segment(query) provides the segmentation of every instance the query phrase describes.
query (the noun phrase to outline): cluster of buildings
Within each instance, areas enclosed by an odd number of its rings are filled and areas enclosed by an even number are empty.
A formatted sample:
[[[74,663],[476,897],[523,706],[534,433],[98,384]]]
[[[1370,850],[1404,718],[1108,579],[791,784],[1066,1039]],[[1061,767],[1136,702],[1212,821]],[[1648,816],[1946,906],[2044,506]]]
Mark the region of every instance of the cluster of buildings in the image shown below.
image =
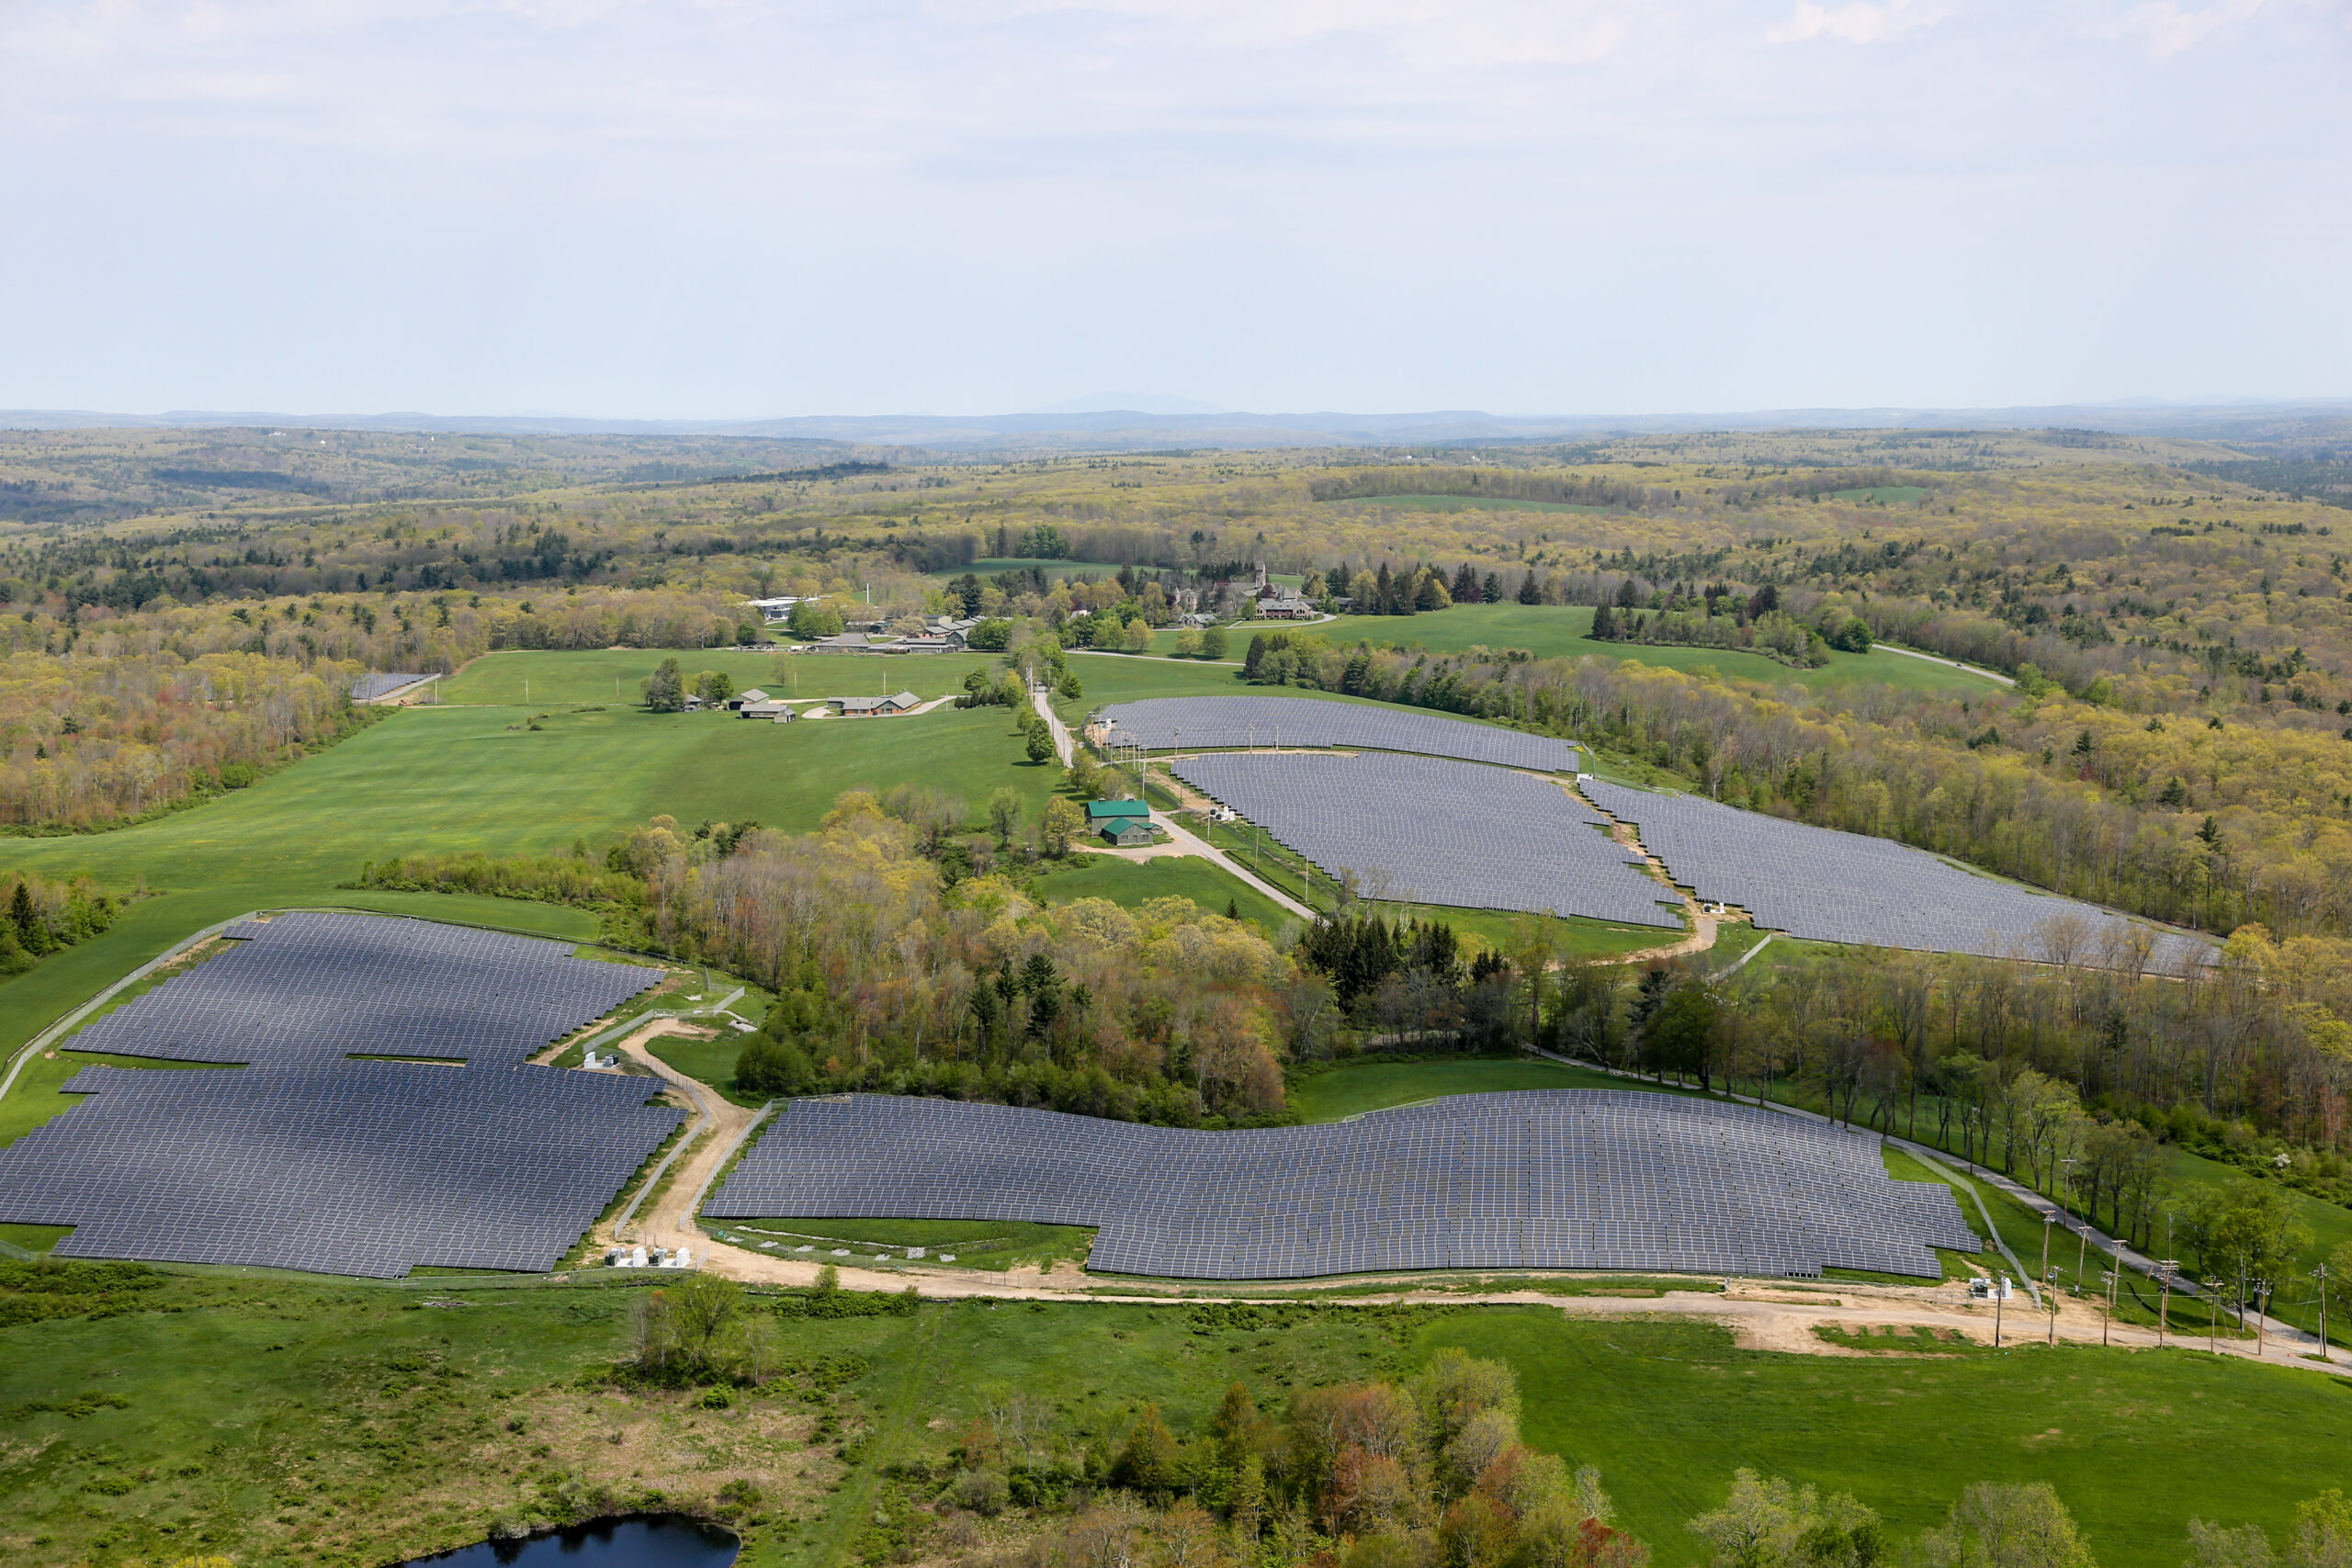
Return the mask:
[[[888,623],[881,620],[845,624],[843,632],[806,644],[806,651],[865,653],[955,653],[967,650],[969,631],[978,624],[978,617],[926,616],[922,633],[908,635],[891,634]]]
[[[910,690],[879,696],[853,696],[827,698],[827,705],[834,714],[845,716],[883,716],[911,712],[922,705],[922,699]],[[800,716],[786,699],[775,698],[760,688],[750,688],[727,700],[725,707],[744,718],[786,723]],[[689,711],[701,708],[698,699],[688,699]]]
[[[1315,605],[1298,595],[1297,592],[1270,581],[1265,563],[1258,562],[1255,569],[1255,580],[1250,593],[1257,617],[1283,620],[1306,620],[1315,618],[1318,613]]]

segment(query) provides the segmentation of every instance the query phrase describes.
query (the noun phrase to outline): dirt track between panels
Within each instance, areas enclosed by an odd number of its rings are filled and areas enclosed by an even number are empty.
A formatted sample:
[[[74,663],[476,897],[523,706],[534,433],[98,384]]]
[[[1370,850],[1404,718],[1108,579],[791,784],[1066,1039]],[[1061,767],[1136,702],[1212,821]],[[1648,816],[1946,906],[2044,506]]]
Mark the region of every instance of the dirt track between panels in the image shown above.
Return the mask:
[[[650,1054],[650,1041],[666,1035],[707,1041],[715,1031],[673,1018],[652,1021],[624,1038],[616,1049],[650,1069],[699,1112],[699,1131],[689,1130],[689,1142],[673,1161],[663,1191],[636,1216],[630,1239],[633,1245],[688,1248],[698,1257],[711,1245],[694,1224],[693,1206],[714,1171],[723,1163],[759,1112],[732,1103],[709,1087],[681,1073]],[[597,1253],[615,1240],[612,1224],[599,1226],[594,1237]]]

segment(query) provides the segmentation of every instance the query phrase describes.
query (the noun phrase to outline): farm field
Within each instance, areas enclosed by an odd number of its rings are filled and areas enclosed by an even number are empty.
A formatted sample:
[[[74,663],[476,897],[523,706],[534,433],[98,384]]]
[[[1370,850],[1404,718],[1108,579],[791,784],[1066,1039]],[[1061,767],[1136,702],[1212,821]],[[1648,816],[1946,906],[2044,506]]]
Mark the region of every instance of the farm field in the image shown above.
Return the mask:
[[[744,1568],[843,1563],[876,1539],[875,1515],[906,1517],[930,1498],[910,1461],[936,1465],[988,1402],[1017,1389],[1046,1416],[1048,1441],[1117,1447],[1143,1402],[1157,1404],[1180,1439],[1200,1434],[1232,1380],[1278,1408],[1285,1389],[1410,1374],[1443,1346],[1508,1361],[1519,1374],[1530,1442],[1592,1464],[1662,1568],[1697,1568],[1703,1547],[1681,1524],[1721,1500],[1736,1465],[1852,1492],[1883,1514],[1899,1540],[1935,1521],[1972,1481],[2050,1478],[2078,1517],[2103,1568],[2172,1568],[2191,1515],[2284,1532],[2295,1503],[2335,1483],[2352,1404],[2319,1375],[2218,1362],[2199,1353],[2027,1348],[1938,1359],[1828,1358],[1741,1350],[1713,1325],[1566,1319],[1547,1308],[929,1303],[911,1315],[776,1323],[779,1382],[716,1412],[695,1404],[694,1392],[597,1385],[587,1374],[625,1354],[636,1290],[626,1286],[483,1289],[442,1279],[367,1289],[189,1270],[169,1275],[125,1314],[28,1323],[0,1330],[0,1406],[17,1410],[99,1389],[112,1398],[84,1414],[27,1413],[0,1474],[14,1505],[0,1547],[28,1568],[60,1568],[105,1551],[158,1560],[190,1549],[230,1553],[240,1562],[382,1562],[481,1539],[490,1519],[575,1486],[662,1486],[666,1501],[701,1505],[738,1476],[758,1488],[761,1522],[745,1528]],[[808,1440],[809,1423],[831,1416],[847,1460]],[[291,1472],[283,1454],[320,1455]]]
[[[961,692],[965,673],[977,667],[1001,677],[1001,661],[992,655],[789,655],[769,649],[719,648],[671,649],[513,650],[484,654],[439,683],[438,698],[443,705],[616,705],[633,708],[640,700],[640,683],[665,658],[675,657],[688,678],[705,669],[728,673],[738,690],[756,686],[777,697],[814,700],[842,695],[863,695],[912,690],[925,698]]]

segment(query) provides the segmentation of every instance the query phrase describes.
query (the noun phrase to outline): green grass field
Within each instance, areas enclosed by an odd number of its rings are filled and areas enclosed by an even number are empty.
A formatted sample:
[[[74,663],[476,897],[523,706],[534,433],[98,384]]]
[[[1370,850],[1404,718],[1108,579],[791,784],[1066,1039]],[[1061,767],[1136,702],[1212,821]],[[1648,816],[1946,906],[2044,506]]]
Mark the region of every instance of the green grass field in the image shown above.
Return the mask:
[[[1183,897],[1213,913],[1223,913],[1230,903],[1238,906],[1240,916],[1274,932],[1297,918],[1202,856],[1166,856],[1140,862],[1126,861],[1108,855],[1093,855],[1083,867],[1058,867],[1046,861],[1035,880],[1038,894],[1051,903],[1063,903],[1083,897],[1101,897],[1125,908],[1135,908],[1152,898]]]
[[[1520,1376],[1528,1439],[1577,1463],[1590,1462],[1662,1568],[1697,1568],[1703,1548],[1682,1524],[1720,1499],[1740,1464],[1853,1493],[1885,1515],[1898,1540],[1931,1523],[1975,1480],[2050,1479],[2082,1522],[2101,1568],[2173,1568],[2190,1515],[2284,1533],[2296,1502],[2339,1482],[2352,1393],[2316,1374],[2219,1362],[2198,1353],[2029,1348],[1939,1359],[1831,1358],[1741,1350],[1711,1325],[1566,1317],[1538,1308],[933,1303],[912,1315],[777,1324],[778,1391],[711,1412],[682,1393],[599,1387],[580,1375],[625,1353],[637,1287],[481,1287],[439,1279],[385,1288],[187,1272],[119,1315],[0,1328],[0,1406],[12,1416],[0,1481],[11,1501],[0,1552],[28,1568],[217,1552],[258,1568],[326,1562],[374,1564],[482,1539],[491,1521],[563,1484],[663,1485],[668,1505],[706,1506],[726,1478],[750,1476],[761,1489],[760,1522],[745,1528],[744,1568],[841,1568],[872,1552],[876,1517],[908,1517],[932,1497],[911,1467],[942,1464],[975,1414],[1016,1391],[1037,1411],[1049,1445],[1118,1447],[1141,1404],[1156,1403],[1180,1438],[1201,1433],[1233,1380],[1278,1410],[1290,1389],[1409,1374],[1443,1345],[1509,1361]],[[76,1414],[30,1410],[91,1391],[119,1400]],[[838,1423],[837,1440],[808,1440],[814,1417]]]
[[[755,1107],[766,1103],[766,1096],[738,1092],[731,1087],[737,1060],[746,1035],[724,1027],[717,1036],[707,1041],[673,1036],[656,1038],[646,1046],[651,1055],[673,1068],[718,1090],[736,1103]]]
[[[547,707],[594,704],[633,708],[640,702],[640,683],[667,657],[676,657],[687,677],[704,670],[726,672],[739,691],[755,686],[774,697],[812,700],[845,695],[873,695],[910,690],[925,698],[960,692],[966,672],[978,668],[1001,680],[1001,663],[993,654],[868,656],[831,654],[788,655],[775,649],[774,649],[513,650],[484,654],[439,683],[438,694],[442,705],[492,705]]]

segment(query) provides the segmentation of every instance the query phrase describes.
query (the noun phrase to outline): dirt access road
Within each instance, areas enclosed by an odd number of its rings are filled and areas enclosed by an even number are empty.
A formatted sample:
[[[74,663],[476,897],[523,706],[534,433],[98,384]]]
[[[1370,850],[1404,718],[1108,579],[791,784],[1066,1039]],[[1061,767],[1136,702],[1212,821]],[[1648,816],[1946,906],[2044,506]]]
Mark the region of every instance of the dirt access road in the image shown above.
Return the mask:
[[[1538,1305],[1580,1318],[1671,1318],[1719,1323],[1745,1348],[1827,1356],[1938,1354],[1934,1346],[1913,1339],[1894,1340],[1885,1349],[1835,1343],[1815,1331],[1928,1330],[1939,1337],[2011,1345],[2056,1339],[2128,1348],[2154,1348],[2158,1337],[2151,1328],[2104,1325],[2098,1302],[2061,1298],[2053,1319],[2021,1294],[2000,1305],[1967,1300],[1958,1287],[1730,1279],[1721,1292],[1668,1290],[1660,1296],[1561,1296],[1526,1288],[1435,1288],[1417,1276],[1350,1280],[1349,1285],[1394,1284],[1391,1293],[1349,1296],[1345,1302]],[[695,1107],[701,1118],[662,1189],[633,1224],[632,1244],[689,1248],[703,1269],[746,1282],[794,1286],[812,1285],[831,1258],[780,1256],[716,1241],[695,1219],[712,1179],[762,1117],[662,1062],[648,1047],[664,1035],[707,1039],[712,1031],[665,1018],[632,1032],[617,1046]],[[1148,1303],[1287,1299],[1311,1303],[1327,1300],[1313,1290],[1245,1296],[1092,1277],[1067,1260],[1047,1273],[1032,1265],[1001,1272],[929,1266],[837,1267],[843,1288],[897,1292],[911,1287],[926,1298]],[[2261,1360],[2317,1371],[2303,1344],[2275,1335],[2263,1347]],[[2255,1359],[2254,1345],[2223,1343],[2221,1352]],[[2202,1348],[2201,1340],[2173,1335],[2168,1342]],[[597,1232],[598,1251],[613,1240],[608,1224]],[[2330,1363],[2326,1370],[2352,1376],[2352,1364]]]
[[[674,1019],[659,1019],[627,1035],[615,1048],[649,1069],[695,1109],[699,1117],[666,1175],[667,1187],[628,1223],[630,1246],[687,1247],[698,1258],[711,1244],[695,1223],[695,1214],[712,1179],[760,1117],[759,1111],[734,1104],[707,1086],[684,1075],[651,1054],[650,1043],[664,1035],[703,1040],[713,1039],[716,1031]],[[616,1222],[606,1222],[594,1233],[595,1255],[616,1242]]]
[[[1436,1288],[1414,1277],[1347,1281],[1351,1287],[1393,1282],[1394,1292],[1331,1299],[1308,1289],[1287,1293],[1262,1291],[1245,1296],[1092,1277],[1067,1261],[1046,1275],[1033,1266],[1000,1273],[916,1266],[881,1269],[836,1264],[843,1289],[897,1292],[911,1288],[927,1299],[977,1299],[1177,1304],[1193,1302],[1289,1300],[1309,1304],[1508,1304],[1550,1307],[1573,1319],[1673,1319],[1719,1324],[1745,1348],[1836,1357],[1916,1357],[1964,1353],[1966,1346],[2018,1345],[2057,1340],[2130,1350],[2155,1348],[2158,1337],[2150,1328],[2103,1325],[2098,1302],[2062,1299],[2054,1321],[2020,1294],[2001,1304],[1967,1300],[1962,1287],[1731,1279],[1720,1292],[1668,1289],[1662,1295],[1559,1295],[1528,1288]],[[782,1257],[695,1236],[690,1241],[709,1270],[751,1283],[807,1287],[832,1258]],[[2323,1370],[2300,1348],[2273,1337],[2259,1359],[2273,1364]],[[2255,1359],[2252,1344],[2222,1344],[2221,1353]],[[2202,1339],[2172,1335],[2168,1344],[2203,1349]],[[2352,1376],[2352,1364],[2331,1363],[2324,1370]],[[1822,1337],[1825,1330],[1861,1343],[1844,1343]]]

